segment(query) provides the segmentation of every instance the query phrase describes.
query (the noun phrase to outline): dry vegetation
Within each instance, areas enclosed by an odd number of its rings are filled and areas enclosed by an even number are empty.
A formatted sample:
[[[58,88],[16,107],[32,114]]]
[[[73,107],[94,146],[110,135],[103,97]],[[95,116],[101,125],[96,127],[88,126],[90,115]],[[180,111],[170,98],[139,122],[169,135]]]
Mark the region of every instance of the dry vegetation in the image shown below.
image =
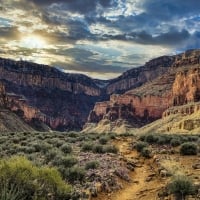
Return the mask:
[[[168,135],[152,134],[140,135],[140,137],[128,134],[121,135],[109,134],[80,133],[72,132],[65,133],[55,132],[48,133],[34,132],[27,132],[17,133],[13,132],[11,133],[1,133],[0,142],[0,153],[1,157],[0,166],[0,179],[1,200],[35,199],[39,200],[46,199],[56,200],[73,199],[119,200],[138,199],[162,199],[174,196],[183,198],[189,195],[191,199],[199,199],[200,179],[200,161],[199,157],[200,135]],[[183,190],[182,185],[186,185],[188,189]],[[21,173],[24,171],[28,173]]]

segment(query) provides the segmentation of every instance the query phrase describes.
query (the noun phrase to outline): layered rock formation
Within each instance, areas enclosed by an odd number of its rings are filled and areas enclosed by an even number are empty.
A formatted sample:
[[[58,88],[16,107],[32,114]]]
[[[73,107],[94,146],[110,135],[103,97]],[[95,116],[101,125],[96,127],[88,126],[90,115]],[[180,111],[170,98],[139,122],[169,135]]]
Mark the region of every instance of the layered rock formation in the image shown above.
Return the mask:
[[[85,122],[88,114],[96,101],[104,97],[102,89],[98,87],[92,79],[84,75],[66,74],[52,67],[21,61],[14,61],[7,59],[0,59],[0,78],[4,84],[8,95],[9,109],[15,112],[29,123],[41,122],[48,125],[53,129],[61,130],[72,129],[80,129]]]
[[[14,61],[7,59],[0,59],[0,79],[3,85],[0,84],[0,105],[7,108],[16,113],[24,120],[30,124],[45,124],[53,129],[60,130],[64,130],[75,129],[80,130],[87,120],[91,123],[97,123],[102,119],[114,122],[118,120],[127,122],[135,127],[140,127],[156,119],[161,118],[164,111],[171,106],[182,105],[189,102],[200,100],[200,71],[199,67],[200,59],[200,50],[191,50],[179,55],[173,56],[163,56],[152,60],[148,62],[143,66],[129,70],[117,78],[107,81],[95,80],[83,75],[75,74],[67,74],[49,66],[36,64],[22,61]]]
[[[186,70],[182,71],[177,73],[176,77],[172,90],[174,98],[174,105],[181,105],[185,104],[189,102],[193,102],[198,101],[200,100],[200,68],[192,68],[194,69]]]
[[[135,127],[140,127],[163,116],[168,115],[168,110],[163,114],[166,109],[172,106],[182,105],[191,102],[200,101],[200,63],[199,65],[200,57],[200,50],[191,50],[177,56],[167,57],[162,57],[157,60],[162,63],[162,59],[166,60],[164,74],[160,75],[159,67],[156,67],[156,59],[154,60],[155,68],[155,76],[152,76],[146,83],[141,86],[134,89],[128,91],[121,95],[111,95],[110,101],[104,102],[97,102],[93,110],[90,114],[88,120],[89,123],[96,123],[103,119],[109,119],[110,121],[114,121],[120,119],[126,120]],[[158,65],[162,68],[162,64]],[[150,74],[152,73],[150,69]],[[141,76],[138,74],[139,78]],[[147,77],[144,75],[145,79]],[[153,67],[153,65],[149,65]]]
[[[140,86],[147,82],[152,80],[165,73],[168,69],[173,63],[176,57],[172,56],[163,56],[152,60],[148,62],[143,66],[136,68],[130,70],[122,74],[122,75],[115,79],[111,80],[109,84],[106,88],[106,90],[107,94],[120,93],[126,92],[126,91]]]

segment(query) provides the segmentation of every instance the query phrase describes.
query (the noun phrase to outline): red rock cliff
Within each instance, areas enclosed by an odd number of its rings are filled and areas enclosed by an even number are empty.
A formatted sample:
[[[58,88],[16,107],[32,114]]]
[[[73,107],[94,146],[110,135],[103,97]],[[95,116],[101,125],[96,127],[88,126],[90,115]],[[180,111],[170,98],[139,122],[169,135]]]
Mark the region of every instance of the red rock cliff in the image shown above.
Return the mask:
[[[174,99],[173,100],[174,105],[181,105],[185,104],[189,102],[193,102],[200,101],[200,68],[193,68],[193,69],[182,71],[177,73],[176,77],[172,90]]]
[[[111,120],[121,119],[125,119],[131,122],[139,122],[138,125],[142,125],[151,121],[162,117],[164,111],[168,108],[174,105],[182,105],[192,101],[200,101],[200,67],[199,63],[200,59],[200,50],[191,50],[179,55],[173,57],[173,62],[171,62],[171,66],[167,68],[161,76],[157,75],[157,68],[155,68],[155,78],[153,74],[153,70],[148,71],[150,77],[148,82],[140,87],[138,87],[125,93],[121,95],[111,95],[110,101],[96,104],[93,110],[90,114],[88,120],[90,122],[97,122],[103,118],[107,118]],[[156,65],[156,60],[153,61],[152,67]],[[157,61],[162,63],[162,59],[159,58]],[[137,73],[138,77],[140,77],[140,73]],[[144,123],[139,123],[142,121]],[[146,75],[143,76],[146,78]],[[163,115],[167,115],[167,113]]]

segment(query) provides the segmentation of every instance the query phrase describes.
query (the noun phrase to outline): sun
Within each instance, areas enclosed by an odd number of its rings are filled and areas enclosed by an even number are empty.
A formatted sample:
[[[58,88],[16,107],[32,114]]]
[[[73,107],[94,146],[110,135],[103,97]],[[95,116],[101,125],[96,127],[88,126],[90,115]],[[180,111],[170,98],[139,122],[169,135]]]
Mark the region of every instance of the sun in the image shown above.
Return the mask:
[[[33,35],[25,37],[21,40],[20,45],[22,47],[33,49],[41,49],[46,48],[47,44],[45,40],[42,37],[38,36]]]

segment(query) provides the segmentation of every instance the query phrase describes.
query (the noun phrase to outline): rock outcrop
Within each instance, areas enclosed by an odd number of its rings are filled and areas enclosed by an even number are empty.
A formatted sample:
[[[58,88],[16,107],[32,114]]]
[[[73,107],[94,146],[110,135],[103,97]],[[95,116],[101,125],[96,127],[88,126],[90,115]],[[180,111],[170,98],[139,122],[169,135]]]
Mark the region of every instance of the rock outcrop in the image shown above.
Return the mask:
[[[109,84],[106,88],[106,93],[109,94],[120,93],[120,94],[125,92],[129,90],[140,86],[147,82],[152,80],[167,72],[168,68],[172,65],[175,60],[175,56],[164,56],[154,59],[153,59],[148,62],[143,66],[136,68],[134,68],[122,74],[122,75],[115,79],[111,80]]]
[[[134,89],[128,91],[123,94],[119,95],[111,95],[110,101],[96,103],[88,118],[88,123],[97,123],[103,119],[107,119],[112,122],[119,119],[122,119],[127,121],[135,127],[140,127],[148,123],[157,119],[162,118],[162,116],[169,115],[170,110],[164,111],[172,106],[177,106],[185,104],[189,102],[193,102],[200,101],[200,50],[191,50],[176,56],[168,57],[164,57],[158,58],[158,62],[155,60],[151,61],[148,66],[147,63],[145,67],[150,66],[155,66],[155,74],[150,77],[145,84],[141,86]],[[158,68],[162,67],[166,67],[163,73],[159,74]],[[160,63],[159,67],[156,67],[156,63]],[[144,78],[148,77],[143,72]],[[139,72],[136,76],[140,77]],[[150,74],[153,73],[153,69]],[[162,62],[164,63],[162,66]]]
[[[173,98],[173,103],[176,107],[176,105],[181,105],[186,104],[189,102],[195,102],[200,100],[200,68],[192,68],[194,69],[185,70],[177,73],[176,78],[172,89],[174,100]]]

